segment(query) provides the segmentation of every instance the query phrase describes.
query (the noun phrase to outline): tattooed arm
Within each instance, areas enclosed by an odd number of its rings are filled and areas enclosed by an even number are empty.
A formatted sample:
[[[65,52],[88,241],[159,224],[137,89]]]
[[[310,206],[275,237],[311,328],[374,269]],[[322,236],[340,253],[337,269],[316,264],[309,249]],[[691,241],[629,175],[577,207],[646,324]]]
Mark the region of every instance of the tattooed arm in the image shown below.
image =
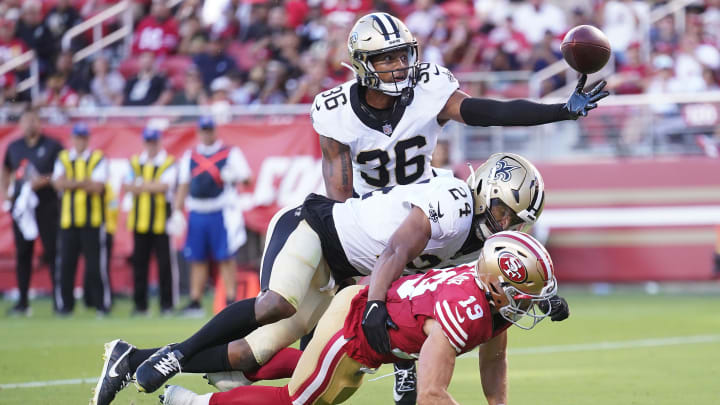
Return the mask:
[[[319,136],[322,153],[322,166],[323,178],[325,183],[326,191],[328,197],[337,201],[344,201],[352,196],[352,167],[350,151],[348,146],[328,137]]]

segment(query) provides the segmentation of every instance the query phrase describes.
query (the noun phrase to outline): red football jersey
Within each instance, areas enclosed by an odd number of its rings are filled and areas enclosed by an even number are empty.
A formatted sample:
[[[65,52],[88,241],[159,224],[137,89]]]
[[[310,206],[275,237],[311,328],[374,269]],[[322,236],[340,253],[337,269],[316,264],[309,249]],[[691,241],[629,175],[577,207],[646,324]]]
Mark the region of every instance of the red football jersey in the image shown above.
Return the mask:
[[[140,22],[135,31],[133,42],[133,53],[138,54],[144,52],[152,52],[158,55],[166,55],[174,52],[178,44],[179,40],[178,30],[176,21],[170,18],[162,22],[152,16],[148,16]]]
[[[505,322],[494,330],[491,312],[484,293],[477,283],[474,270],[469,266],[462,266],[457,268],[444,270],[433,270],[427,273],[402,278],[394,282],[388,292],[386,301],[389,315],[398,326],[398,330],[390,329],[390,338],[393,355],[380,355],[369,346],[362,330],[361,322],[367,299],[368,287],[361,291],[353,300],[343,331],[343,337],[352,338],[345,346],[347,352],[350,357],[370,367],[377,367],[383,363],[392,363],[408,355],[418,354],[426,338],[422,328],[427,317],[436,320],[442,328],[446,336],[458,355],[469,351],[505,330],[510,324]]]

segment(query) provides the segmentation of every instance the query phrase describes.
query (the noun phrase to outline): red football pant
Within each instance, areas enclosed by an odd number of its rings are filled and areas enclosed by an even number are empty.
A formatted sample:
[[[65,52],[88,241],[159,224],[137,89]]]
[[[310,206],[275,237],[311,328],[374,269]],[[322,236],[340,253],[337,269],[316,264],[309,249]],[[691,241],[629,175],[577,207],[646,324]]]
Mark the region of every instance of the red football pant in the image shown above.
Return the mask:
[[[209,404],[212,405],[292,405],[288,392],[287,386],[278,387],[260,386],[242,386],[227,392],[216,393],[211,396]]]

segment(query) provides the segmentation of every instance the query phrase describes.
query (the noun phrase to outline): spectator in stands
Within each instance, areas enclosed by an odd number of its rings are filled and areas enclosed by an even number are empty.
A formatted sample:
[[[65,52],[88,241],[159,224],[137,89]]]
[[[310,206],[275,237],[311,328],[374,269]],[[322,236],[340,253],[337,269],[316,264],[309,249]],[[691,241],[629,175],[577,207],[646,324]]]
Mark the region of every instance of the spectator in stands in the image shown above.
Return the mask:
[[[204,316],[201,302],[209,270],[208,265],[210,260],[215,260],[219,265],[226,289],[226,299],[228,303],[234,302],[236,290],[236,268],[233,258],[236,251],[245,241],[245,232],[241,213],[236,210],[235,182],[248,182],[251,173],[245,157],[238,148],[226,146],[217,138],[214,121],[208,117],[202,117],[198,123],[198,134],[200,141],[197,146],[185,153],[179,165],[178,181],[179,185],[173,214],[168,225],[174,228],[176,223],[184,223],[183,209],[187,206],[189,213],[187,236],[184,255],[191,264],[190,302],[183,312],[189,316]]]
[[[327,67],[325,61],[308,53],[303,56],[302,61],[302,66],[304,74],[299,78],[297,86],[293,91],[287,101],[289,104],[301,103],[310,104],[316,95],[339,84],[331,79],[327,74]]]
[[[643,93],[647,84],[647,79],[650,73],[647,64],[641,60],[640,47],[640,42],[634,42],[628,46],[625,55],[624,61],[620,62],[616,74],[612,76],[608,82],[608,86],[615,94],[638,94]]]
[[[409,30],[417,37],[419,42],[424,44],[426,40],[421,41],[420,38],[427,39],[431,35],[435,27],[436,21],[444,14],[442,8],[436,5],[433,0],[414,0],[414,11],[407,16],[405,22]]]
[[[42,3],[38,0],[25,0],[22,5],[20,22],[19,20],[16,27],[15,36],[20,39],[32,49],[36,51],[40,66],[40,70],[43,74],[49,70],[53,63],[56,53],[56,44],[53,39],[52,33],[44,23],[42,17]]]
[[[287,102],[287,95],[286,84],[288,71],[286,66],[282,63],[273,59],[267,64],[264,84],[255,102],[261,104],[282,104]]]
[[[288,77],[297,78],[303,73],[299,67],[301,54],[300,51],[300,38],[292,29],[284,29],[275,32],[272,37],[270,50],[272,59],[281,62],[285,67]]]
[[[249,104],[258,97],[259,92],[264,84],[265,75],[264,66],[255,66],[248,73],[246,81],[238,74],[232,76],[233,86],[229,96],[233,104],[240,105],[245,105]]]
[[[608,39],[612,45],[612,51],[616,58],[617,62],[624,63],[625,53],[629,45],[643,37],[642,27],[648,22],[650,9],[648,2],[644,1],[628,0],[612,0],[604,3],[602,18],[603,23],[602,28],[603,32],[607,35]]]
[[[151,52],[145,52],[139,56],[139,70],[137,74],[126,82],[125,87],[123,104],[129,106],[166,105],[172,97],[172,93],[168,85],[165,76],[155,71],[155,55]]]
[[[203,45],[197,46],[198,41],[202,40],[203,30],[199,19],[194,16],[189,16],[180,23],[179,34],[179,44],[176,52],[181,55],[192,55],[203,50],[204,41],[201,41]]]
[[[669,15],[659,20],[658,22],[651,26],[650,33],[651,50],[655,52],[666,53],[666,54],[671,53],[677,48],[679,41],[679,35],[675,29],[674,19],[672,15]]]
[[[560,51],[554,45],[555,36],[549,29],[546,33],[542,42],[535,45],[530,61],[529,66],[532,71],[539,71],[562,58]],[[546,94],[555,89],[559,88],[566,83],[562,75],[555,75],[542,83],[542,87],[541,94]]]
[[[202,52],[193,56],[193,61],[201,75],[205,87],[209,88],[213,80],[221,76],[226,76],[237,70],[236,62],[226,53],[226,39],[212,36],[211,37]]]
[[[67,83],[72,89],[79,93],[86,94],[90,91],[89,87],[91,74],[87,59],[77,62],[73,62],[73,54],[69,51],[63,51],[58,56],[54,65],[53,73],[58,73],[63,75],[66,77]]]
[[[259,40],[269,36],[271,33],[271,29],[268,23],[269,8],[267,4],[263,3],[253,3],[249,15],[245,24],[241,26],[240,39],[244,42],[251,42]]]
[[[0,65],[26,52],[29,48],[22,39],[16,38],[14,37],[14,33],[16,25],[15,21],[7,18],[0,17]]]
[[[51,283],[55,287],[57,228],[59,213],[57,194],[50,181],[54,163],[62,147],[58,141],[42,133],[41,123],[36,111],[30,110],[23,113],[19,127],[22,138],[13,141],[8,145],[0,178],[0,201],[4,206],[3,212],[7,212],[10,207],[19,209],[12,209],[13,229],[16,259],[16,272],[19,294],[18,302],[8,312],[17,315],[30,315],[30,307],[28,293],[31,279],[35,237],[24,233],[19,226],[19,219],[23,218],[22,207],[13,206],[23,192],[24,184],[29,184],[38,201],[31,219],[36,225],[37,236],[41,239],[43,247],[43,263],[48,266]],[[7,194],[12,179],[15,180],[12,196]],[[30,199],[29,193],[25,191],[25,200]],[[58,302],[54,300],[54,308],[58,309]]]
[[[44,20],[45,24],[50,31],[54,42],[59,49],[63,35],[72,27],[82,22],[82,18],[76,8],[72,5],[70,0],[57,0],[57,2],[48,12]]]
[[[177,167],[174,157],[166,152],[162,147],[161,139],[162,135],[159,129],[148,127],[142,131],[143,152],[130,158],[128,174],[124,183],[125,192],[132,193],[133,204],[128,216],[128,228],[133,234],[133,251],[132,255],[134,288],[133,293],[134,304],[133,315],[148,315],[148,280],[151,257],[154,251],[158,269],[160,304],[161,313],[166,314],[170,313],[176,303],[178,286],[177,269],[173,268],[171,257],[173,253],[166,224],[172,212],[171,205],[177,183]]]
[[[123,101],[123,90],[125,85],[125,81],[121,74],[115,70],[111,70],[107,58],[101,55],[96,58],[93,62],[92,69],[93,77],[90,82],[90,93],[93,98],[95,104],[99,106],[114,106],[121,105]]]
[[[56,73],[51,74],[46,83],[46,88],[41,97],[39,105],[43,107],[53,107],[63,109],[77,107],[80,99],[78,93],[73,90],[67,83],[67,78],[64,74],[56,72]]]
[[[133,53],[136,55],[147,52],[150,52],[158,56],[163,55],[173,54],[178,46],[179,38],[177,22],[172,16],[165,0],[153,0],[150,15],[140,21],[135,30],[133,41]]]
[[[203,105],[208,103],[208,97],[205,91],[201,77],[197,69],[191,68],[186,73],[183,80],[182,87],[175,92],[171,101],[170,100],[170,105]]]
[[[705,91],[705,81],[703,78],[703,64],[698,57],[697,51],[699,47],[698,38],[694,35],[685,34],[682,38],[680,43],[680,47],[674,57],[674,76],[683,83],[682,87],[685,92],[701,91]]]
[[[529,42],[533,44],[537,44],[545,40],[547,30],[557,36],[562,35],[567,29],[565,12],[553,3],[543,0],[530,0],[518,7],[513,16],[515,28],[523,33]]]

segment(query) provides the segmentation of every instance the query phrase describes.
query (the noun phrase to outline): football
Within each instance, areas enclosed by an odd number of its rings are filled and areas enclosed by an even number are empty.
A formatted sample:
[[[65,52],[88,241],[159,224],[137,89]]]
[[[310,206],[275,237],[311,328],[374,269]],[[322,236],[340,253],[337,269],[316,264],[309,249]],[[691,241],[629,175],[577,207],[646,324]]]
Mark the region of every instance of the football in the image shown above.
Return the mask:
[[[604,67],[610,58],[611,48],[608,40],[604,33],[599,29],[593,26],[587,25],[581,25],[571,29],[565,36],[561,45],[561,52],[566,62],[575,70],[581,73],[588,74],[595,73]]]

